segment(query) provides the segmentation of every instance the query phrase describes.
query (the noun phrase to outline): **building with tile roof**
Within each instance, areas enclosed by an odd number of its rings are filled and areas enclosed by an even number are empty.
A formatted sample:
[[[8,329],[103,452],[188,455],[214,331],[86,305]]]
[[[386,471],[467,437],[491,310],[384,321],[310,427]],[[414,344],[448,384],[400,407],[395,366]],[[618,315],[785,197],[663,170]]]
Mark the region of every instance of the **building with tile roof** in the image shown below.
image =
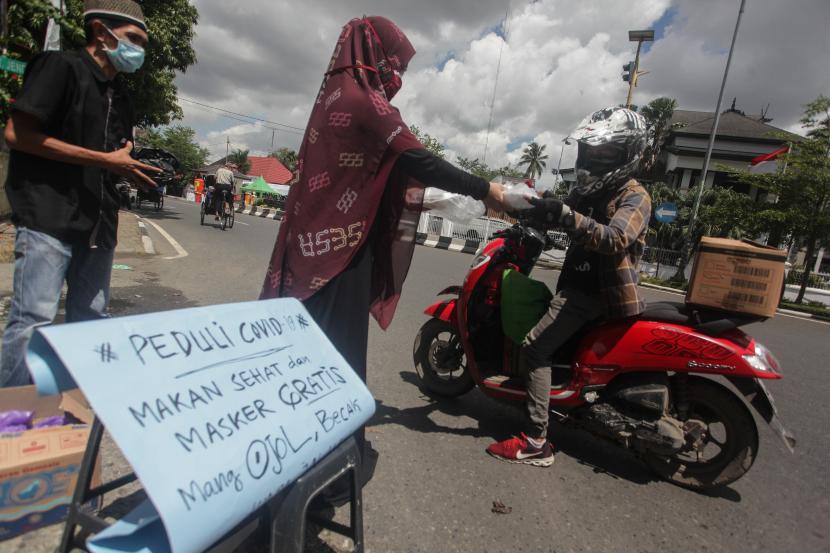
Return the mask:
[[[275,185],[283,185],[287,184],[292,180],[293,176],[292,172],[281,163],[278,159],[272,157],[250,156],[249,154],[248,159],[250,167],[246,174],[236,172],[235,177],[241,181],[249,182],[258,177],[262,177],[268,184]],[[226,158],[224,157],[204,167],[200,168],[198,172],[206,175],[215,174],[216,170],[226,163]]]
[[[732,107],[721,114],[706,181],[706,185],[730,186],[757,199],[758,191],[740,183],[733,182],[727,170],[745,170],[754,158],[777,150],[791,142],[801,140],[799,136],[768,124],[771,120],[764,117],[747,115],[736,108],[734,100]],[[667,183],[685,191],[699,183],[708,142],[714,121],[714,113],[678,109],[674,111],[671,123],[673,127],[661,153],[661,164],[664,168]],[[777,168],[777,161],[772,161],[764,165],[762,172],[774,172]]]

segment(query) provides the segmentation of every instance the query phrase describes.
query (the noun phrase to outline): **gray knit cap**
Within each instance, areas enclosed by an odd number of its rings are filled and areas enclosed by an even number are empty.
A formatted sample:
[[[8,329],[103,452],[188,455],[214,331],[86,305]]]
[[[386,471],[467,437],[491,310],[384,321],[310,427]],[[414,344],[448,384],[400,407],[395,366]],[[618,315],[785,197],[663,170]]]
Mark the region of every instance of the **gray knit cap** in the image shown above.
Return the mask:
[[[135,24],[141,28],[146,32],[147,30],[145,19],[140,6],[132,0],[85,0],[84,5],[84,21],[85,23],[94,18],[103,18]]]

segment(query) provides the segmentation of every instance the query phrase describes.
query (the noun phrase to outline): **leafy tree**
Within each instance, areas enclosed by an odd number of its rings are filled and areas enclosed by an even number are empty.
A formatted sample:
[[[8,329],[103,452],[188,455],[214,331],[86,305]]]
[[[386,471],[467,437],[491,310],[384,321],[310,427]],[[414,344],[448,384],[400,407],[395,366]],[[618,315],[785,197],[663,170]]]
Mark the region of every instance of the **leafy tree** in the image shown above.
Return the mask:
[[[777,172],[772,174],[757,175],[741,172],[736,175],[741,180],[764,189],[775,195],[777,201],[764,209],[759,218],[767,225],[779,225],[805,248],[805,269],[801,277],[801,286],[795,303],[801,303],[810,280],[811,269],[815,262],[815,255],[819,247],[827,242],[830,235],[830,97],[820,96],[807,104],[801,121],[803,128],[808,129],[807,138],[793,143],[789,152],[783,156]]]
[[[691,213],[700,190],[700,184],[684,192],[669,187],[662,183],[656,183],[646,186],[652,197],[652,203],[655,208],[662,202],[669,201],[676,204],[678,211],[677,219],[670,225],[661,225],[653,215],[649,225],[649,236],[653,238],[663,247],[681,251],[677,272],[672,278],[675,282],[685,282],[685,269],[694,249],[703,236],[710,236],[737,239],[756,236],[764,230],[757,213],[763,204],[754,201],[747,195],[725,187],[706,187],[702,192],[700,206],[695,224],[690,226]]]
[[[47,0],[31,0],[21,1],[9,2],[7,18],[8,33],[4,40],[0,39],[0,44],[8,57],[26,62],[42,48],[46,27],[49,19],[53,18],[64,28],[82,34],[80,27],[74,20],[64,16]],[[7,120],[11,103],[20,91],[23,76],[6,72],[0,72],[0,118],[4,124]]]
[[[511,166],[509,164],[495,170],[494,171],[494,176],[501,176],[515,178],[524,178],[524,174],[517,166]]]
[[[677,106],[677,100],[666,97],[661,97],[653,100],[647,105],[641,108],[639,112],[646,120],[648,136],[646,149],[644,153],[641,168],[643,175],[651,172],[656,163],[663,146],[672,128],[671,121],[673,113]]]
[[[192,181],[194,174],[199,168],[205,166],[209,151],[198,144],[195,131],[189,127],[176,125],[158,129],[149,129],[142,134],[138,134],[137,141],[140,146],[163,149],[174,155],[179,160],[184,182]]]
[[[445,148],[438,139],[435,138],[423,131],[417,125],[409,125],[410,130],[413,134],[426,149],[439,158],[444,159],[445,157]]]
[[[543,153],[547,145],[540,145],[535,142],[531,142],[524,150],[519,165],[526,165],[527,167],[524,176],[531,179],[534,179],[542,174],[546,166],[547,155]]]
[[[150,39],[144,66],[134,74],[125,76],[136,111],[138,125],[150,127],[169,124],[173,119],[180,119],[183,113],[177,103],[177,89],[174,82],[176,72],[183,72],[197,61],[192,45],[195,26],[198,20],[198,10],[187,0],[139,0],[148,22]],[[49,18],[54,18],[61,28],[63,49],[82,47],[85,43],[83,28],[83,0],[66,0],[64,16],[46,0],[17,0],[11,2],[9,9],[9,35],[3,47],[9,48],[9,55],[27,62],[41,50],[45,29]],[[0,117],[4,122],[8,115],[9,100],[19,92],[19,80],[4,73],[0,78]]]
[[[827,138],[830,133],[830,98],[820,94],[820,96],[805,106],[805,113],[800,121],[804,127],[809,129],[807,135],[812,138]]]
[[[460,167],[468,172],[481,177],[487,180],[491,180],[493,173],[491,169],[477,158],[472,159],[459,156],[456,162]]]
[[[277,159],[287,168],[293,173],[296,169],[298,160],[297,152],[291,149],[283,147],[272,153],[269,155]]]
[[[227,159],[231,162],[236,164],[240,173],[247,174],[250,169],[250,162],[248,159],[249,150],[235,149],[230,154]]]
[[[509,164],[499,168],[492,168],[487,165],[476,158],[466,158],[459,155],[456,162],[460,167],[470,173],[478,176],[488,181],[494,180],[497,176],[501,176],[513,178],[526,178],[524,174],[518,167],[509,165]]]

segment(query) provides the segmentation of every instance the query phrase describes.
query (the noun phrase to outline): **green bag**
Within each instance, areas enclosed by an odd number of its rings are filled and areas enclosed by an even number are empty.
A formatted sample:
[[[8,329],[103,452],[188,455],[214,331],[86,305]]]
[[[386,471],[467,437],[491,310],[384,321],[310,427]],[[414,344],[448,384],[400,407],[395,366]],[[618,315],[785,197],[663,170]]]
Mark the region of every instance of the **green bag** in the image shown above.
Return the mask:
[[[546,284],[531,278],[517,271],[507,269],[503,274],[501,293],[501,314],[503,331],[515,344],[521,344],[527,334],[538,322],[545,313],[553,296]]]

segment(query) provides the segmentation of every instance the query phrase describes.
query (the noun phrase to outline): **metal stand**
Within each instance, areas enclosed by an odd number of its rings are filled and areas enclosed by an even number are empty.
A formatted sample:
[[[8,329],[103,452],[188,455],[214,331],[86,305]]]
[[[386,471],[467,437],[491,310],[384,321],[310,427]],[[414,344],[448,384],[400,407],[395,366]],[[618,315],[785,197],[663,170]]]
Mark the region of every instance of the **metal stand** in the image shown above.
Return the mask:
[[[229,553],[233,551],[259,528],[261,519],[269,518],[261,523],[270,526],[270,553],[302,553],[304,544],[304,534],[308,505],[322,490],[346,473],[350,475],[350,525],[346,526],[329,520],[312,517],[313,521],[322,527],[349,537],[354,541],[354,553],[363,553],[362,493],[359,478],[360,453],[355,440],[350,437],[299,478],[284,492],[276,496],[261,515],[253,514],[210,548],[208,553]],[[77,483],[69,509],[58,553],[67,553],[76,548],[87,552],[85,540],[89,535],[99,533],[111,525],[107,521],[91,513],[86,504],[101,497],[105,494],[137,480],[135,473],[130,473],[91,490],[90,486],[104,430],[103,424],[95,417],[78,475]]]
[[[354,438],[350,437],[292,484],[288,491],[269,505],[271,520],[271,553],[299,553],[303,551],[306,520],[310,518],[316,525],[353,539],[354,553],[362,553],[364,549],[363,539],[362,492],[359,475],[360,461],[360,451]],[[350,491],[350,525],[346,526],[336,522],[308,515],[307,510],[312,499],[339,478],[348,473],[349,477]]]
[[[93,500],[100,498],[106,493],[128,484],[136,480],[135,474],[131,473],[92,489],[90,487],[104,429],[99,419],[95,417],[93,421],[89,441],[79,471],[76,486],[69,509],[58,553],[68,553],[74,548],[79,548],[85,550],[85,538],[79,538],[75,531],[80,527],[86,534],[100,532],[111,524],[84,509],[84,505]]]

